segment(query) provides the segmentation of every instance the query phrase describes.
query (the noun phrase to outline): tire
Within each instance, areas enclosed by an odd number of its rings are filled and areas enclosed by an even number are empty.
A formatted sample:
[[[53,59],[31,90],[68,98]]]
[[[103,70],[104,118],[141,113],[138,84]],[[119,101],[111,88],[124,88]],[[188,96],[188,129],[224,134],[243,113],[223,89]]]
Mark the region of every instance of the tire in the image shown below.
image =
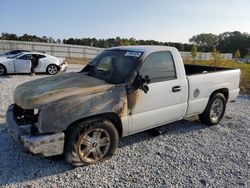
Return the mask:
[[[209,101],[203,113],[198,115],[201,122],[210,125],[215,125],[219,123],[223,117],[225,112],[226,106],[226,101],[225,96],[221,93],[217,93],[213,95]]]
[[[0,76],[2,76],[6,74],[6,70],[5,66],[4,66],[0,64]]]
[[[49,64],[46,70],[47,74],[52,75],[54,75],[58,73],[59,69],[57,65],[51,64],[50,66]]]
[[[119,140],[119,136],[117,131],[115,127],[111,122],[106,119],[102,118],[91,119],[83,122],[78,123],[72,126],[66,131],[66,135],[65,150],[64,152],[66,161],[75,167],[80,166],[85,166],[103,161],[111,158],[114,154],[118,145]]]

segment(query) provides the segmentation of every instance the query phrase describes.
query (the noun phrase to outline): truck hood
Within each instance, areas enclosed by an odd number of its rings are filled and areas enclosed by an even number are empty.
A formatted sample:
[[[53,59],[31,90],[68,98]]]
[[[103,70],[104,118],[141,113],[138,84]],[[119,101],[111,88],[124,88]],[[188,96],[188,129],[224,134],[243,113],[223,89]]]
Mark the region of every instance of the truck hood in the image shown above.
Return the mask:
[[[90,77],[81,73],[67,73],[50,77],[39,79],[25,83],[17,87],[14,93],[14,102],[19,106],[25,109],[33,109],[40,108],[45,105],[59,100],[66,97],[77,95],[89,95],[94,94],[100,92],[106,91],[112,88],[114,85],[106,83],[105,81],[96,78]]]

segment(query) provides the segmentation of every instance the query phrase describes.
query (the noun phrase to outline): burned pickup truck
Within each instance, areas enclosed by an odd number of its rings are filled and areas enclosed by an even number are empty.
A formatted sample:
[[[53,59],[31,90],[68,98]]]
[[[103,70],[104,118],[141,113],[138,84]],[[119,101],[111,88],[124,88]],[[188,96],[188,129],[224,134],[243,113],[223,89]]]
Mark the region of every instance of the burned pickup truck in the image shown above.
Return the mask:
[[[240,70],[192,65],[184,65],[180,54],[176,48],[161,46],[132,46],[128,47],[117,47],[105,50],[96,57],[80,72],[60,74],[56,76],[39,79],[26,83],[17,87],[14,93],[14,104],[10,105],[7,112],[8,131],[13,137],[20,141],[29,152],[49,156],[64,154],[67,161],[74,166],[81,166],[96,163],[112,157],[118,145],[120,138],[132,134],[164,125],[182,119],[187,116],[198,114],[201,122],[212,126],[219,123],[223,116],[226,108],[226,103],[235,100],[239,92]]]

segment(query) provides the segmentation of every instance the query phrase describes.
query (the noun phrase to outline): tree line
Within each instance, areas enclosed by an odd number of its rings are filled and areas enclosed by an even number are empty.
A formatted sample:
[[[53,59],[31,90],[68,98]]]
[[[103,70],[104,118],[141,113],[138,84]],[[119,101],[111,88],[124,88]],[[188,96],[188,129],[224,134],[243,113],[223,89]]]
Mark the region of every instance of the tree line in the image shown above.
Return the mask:
[[[196,35],[189,39],[189,42],[197,46],[198,51],[206,52],[217,51],[223,53],[233,53],[235,57],[250,57],[250,35],[247,33],[242,33],[238,31],[233,31],[235,32],[225,32],[218,35],[217,35],[210,33],[204,33],[197,35]]]
[[[210,33],[204,33],[196,35],[189,39],[190,43],[168,42],[161,42],[153,40],[137,40],[134,38],[126,39],[128,38],[121,38],[119,37],[106,39],[86,38],[71,38],[60,40],[62,39],[53,39],[55,38],[45,36],[41,37],[34,35],[25,34],[21,36],[11,33],[5,33],[7,32],[1,34],[0,39],[5,40],[17,40],[21,41],[44,42],[64,44],[83,45],[104,48],[119,46],[132,45],[158,45],[171,46],[175,47],[180,51],[191,51],[194,45],[195,47],[196,45],[197,51],[202,52],[210,52],[215,50],[222,53],[231,53],[239,55],[241,57],[250,56],[250,35],[247,33],[242,33],[238,31],[233,32],[225,32],[218,35]]]

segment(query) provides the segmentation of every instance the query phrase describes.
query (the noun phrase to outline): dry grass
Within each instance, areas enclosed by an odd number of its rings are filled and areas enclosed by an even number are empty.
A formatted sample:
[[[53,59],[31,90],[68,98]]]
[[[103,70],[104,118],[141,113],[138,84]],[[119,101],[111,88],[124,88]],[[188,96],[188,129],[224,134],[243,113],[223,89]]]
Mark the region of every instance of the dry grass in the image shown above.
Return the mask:
[[[66,62],[69,64],[78,64],[85,65],[89,63],[90,61],[90,59],[82,58],[66,58]]]
[[[210,66],[226,67],[231,68],[239,68],[241,71],[241,80],[240,85],[241,93],[245,94],[250,95],[250,64],[238,62],[233,61],[229,60],[220,60],[219,62],[215,62],[211,60],[209,61],[196,61],[194,62],[190,60],[184,60],[184,63],[189,64],[205,65]]]

